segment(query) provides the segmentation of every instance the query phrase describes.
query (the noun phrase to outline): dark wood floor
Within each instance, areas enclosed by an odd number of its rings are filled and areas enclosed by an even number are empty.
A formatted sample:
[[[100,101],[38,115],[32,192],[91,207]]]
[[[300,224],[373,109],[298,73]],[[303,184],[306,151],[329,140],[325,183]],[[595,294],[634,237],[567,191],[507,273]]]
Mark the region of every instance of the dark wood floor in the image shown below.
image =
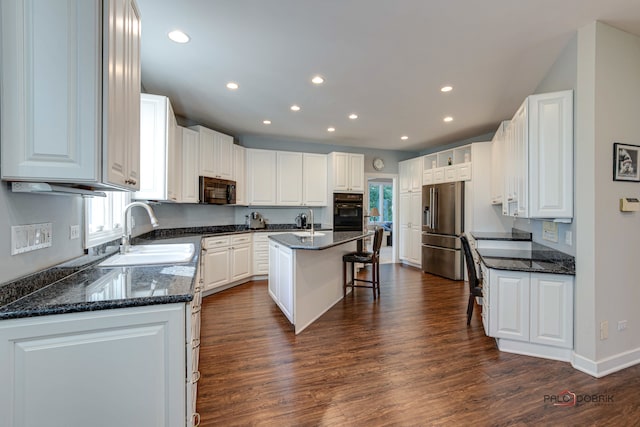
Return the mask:
[[[358,289],[355,296],[349,296],[296,337],[289,323],[268,296],[266,281],[251,282],[205,298],[203,305],[200,362],[201,377],[197,405],[205,426],[260,425],[288,426],[469,425],[638,425],[640,418],[640,365],[597,379],[573,369],[570,364],[499,352],[492,338],[484,336],[478,309],[470,327],[466,326],[465,312],[468,295],[463,283],[451,281],[395,264],[381,265],[382,297],[374,302],[368,289]],[[583,402],[574,407],[558,407],[545,400],[545,395],[557,395],[567,389],[581,396],[602,395],[614,400],[604,403]]]

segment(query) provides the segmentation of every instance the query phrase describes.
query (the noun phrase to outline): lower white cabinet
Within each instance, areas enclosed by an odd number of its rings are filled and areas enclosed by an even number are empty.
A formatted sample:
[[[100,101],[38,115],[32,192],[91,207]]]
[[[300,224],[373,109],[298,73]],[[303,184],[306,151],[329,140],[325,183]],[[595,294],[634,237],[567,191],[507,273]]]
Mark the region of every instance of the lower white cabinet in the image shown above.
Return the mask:
[[[293,279],[294,275],[293,266],[293,250],[273,241],[269,241],[269,269],[268,290],[270,295],[280,308],[290,322],[295,323],[293,314],[294,296],[294,286]]]
[[[204,279],[203,290],[208,291],[244,278],[251,276],[252,272],[252,236],[249,232],[243,234],[222,236],[205,238],[203,246],[204,271],[203,275]]]
[[[488,269],[482,264],[482,271],[484,276],[483,321],[488,335],[496,338],[568,349],[573,349],[573,294],[574,280],[573,276],[556,274],[534,273]],[[544,348],[538,347],[541,351],[540,355],[544,356]],[[535,353],[536,346],[528,350]]]
[[[202,286],[203,282],[201,277],[198,273],[196,280],[196,286],[194,292],[194,297],[190,304],[187,305],[186,322],[186,371],[187,375],[186,382],[186,400],[187,422],[187,426],[197,426],[200,422],[200,415],[196,412],[197,389],[198,382],[200,378],[199,365],[200,335],[202,295]]]
[[[401,193],[399,198],[400,200],[400,225],[399,256],[400,260],[419,266],[421,265],[421,245],[422,233],[421,216],[422,206],[422,192],[414,192],[410,193]]]
[[[86,426],[99,424],[107,426],[163,426],[170,427],[184,425],[187,419],[185,399],[185,303],[180,303],[4,320],[0,324],[0,410],[3,426]]]

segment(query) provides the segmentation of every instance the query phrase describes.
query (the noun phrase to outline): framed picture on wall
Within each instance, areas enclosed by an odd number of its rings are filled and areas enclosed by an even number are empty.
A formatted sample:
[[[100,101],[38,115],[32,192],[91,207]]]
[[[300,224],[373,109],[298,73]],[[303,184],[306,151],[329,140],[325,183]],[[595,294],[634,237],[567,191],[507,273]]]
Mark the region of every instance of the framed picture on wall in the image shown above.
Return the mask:
[[[614,143],[613,164],[613,181],[625,181],[640,182],[639,158],[640,156],[640,146],[631,145],[619,143]]]

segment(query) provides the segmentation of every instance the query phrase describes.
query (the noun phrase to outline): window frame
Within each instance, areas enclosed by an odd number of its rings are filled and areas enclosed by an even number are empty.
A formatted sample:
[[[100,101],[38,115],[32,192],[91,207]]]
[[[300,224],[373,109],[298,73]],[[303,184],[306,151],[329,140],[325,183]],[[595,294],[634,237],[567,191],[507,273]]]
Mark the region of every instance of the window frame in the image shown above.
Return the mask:
[[[84,248],[87,249],[121,238],[123,234],[123,223],[122,218],[123,212],[119,211],[114,211],[119,207],[123,211],[125,206],[131,202],[131,192],[112,191],[110,192],[104,192],[107,194],[106,201],[103,212],[105,220],[105,229],[91,233],[90,228],[91,202],[96,198],[90,197],[84,197]],[[123,196],[121,200],[115,200],[116,195]]]

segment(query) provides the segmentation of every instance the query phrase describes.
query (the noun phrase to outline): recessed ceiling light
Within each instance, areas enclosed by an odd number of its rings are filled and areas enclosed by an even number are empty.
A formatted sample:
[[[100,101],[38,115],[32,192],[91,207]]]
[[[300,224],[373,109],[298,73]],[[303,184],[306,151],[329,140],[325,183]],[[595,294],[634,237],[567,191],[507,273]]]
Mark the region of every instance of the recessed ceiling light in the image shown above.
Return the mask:
[[[237,83],[233,82],[228,82],[226,86],[228,89],[235,90],[239,88],[239,85]]]
[[[313,77],[311,81],[315,84],[318,85],[323,83],[324,82],[324,78],[318,75],[317,75]]]
[[[453,87],[451,86],[445,86],[441,88],[441,92],[448,92],[452,91]]]
[[[401,136],[401,140],[408,140],[409,137],[405,135],[403,136]]]
[[[449,122],[453,121],[453,117],[449,116],[446,117],[442,120],[445,122]]]
[[[272,123],[271,120],[263,120],[263,124],[268,125],[270,125]]]
[[[186,34],[183,32],[179,30],[175,30],[168,33],[168,37],[174,42],[183,44],[188,42],[190,41],[190,37]]]
[[[334,127],[330,127],[326,130],[329,132],[334,132],[335,130],[335,128]]]
[[[358,118],[358,115],[354,113],[349,115],[349,119],[350,119],[354,120]]]
[[[297,105],[293,105],[289,108],[293,111],[300,111],[300,109],[302,108]]]

